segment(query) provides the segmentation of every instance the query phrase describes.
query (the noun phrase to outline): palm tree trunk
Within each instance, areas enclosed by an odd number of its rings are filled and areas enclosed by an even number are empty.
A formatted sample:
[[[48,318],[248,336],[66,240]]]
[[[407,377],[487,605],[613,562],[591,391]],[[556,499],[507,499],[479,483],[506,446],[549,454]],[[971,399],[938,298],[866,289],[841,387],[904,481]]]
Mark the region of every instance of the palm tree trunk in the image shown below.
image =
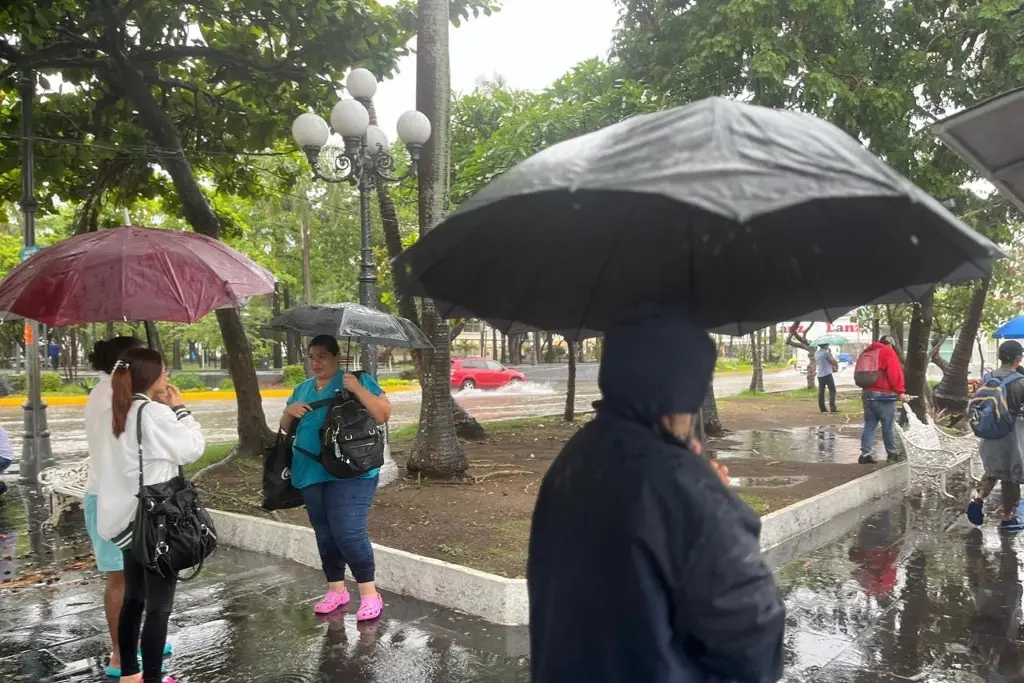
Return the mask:
[[[705,434],[710,435],[721,434],[724,430],[722,423],[720,419],[714,392],[713,378],[709,383],[707,392],[702,405],[702,415]]]
[[[564,413],[563,417],[566,422],[573,422],[575,415],[576,376],[577,370],[577,363],[576,350],[578,343],[567,340],[568,348],[568,371],[566,401]]]
[[[395,258],[403,249],[400,225],[395,205],[389,187],[386,183],[378,183],[376,187],[380,215],[385,244],[389,259]],[[453,418],[457,436],[462,439],[479,441],[487,437],[482,425],[473,417],[455,400],[451,399]],[[397,304],[399,315],[420,326],[419,313],[413,298],[404,293],[406,289],[396,284]],[[422,359],[419,351],[413,351],[412,358],[419,380],[423,382]],[[373,100],[364,103],[367,107],[371,123],[377,126],[377,118]],[[392,278],[396,277],[396,273],[392,273]]]
[[[970,302],[967,315],[959,334],[948,366],[939,384],[935,387],[934,394],[936,408],[957,415],[964,414],[967,402],[967,382],[975,338],[979,329],[990,280],[982,280],[976,287]]]
[[[421,235],[433,229],[444,217],[449,202],[449,116],[450,90],[449,49],[449,8],[447,0],[418,0],[417,27],[417,108],[427,116],[432,126],[432,137],[423,148],[419,166],[419,217]],[[432,350],[424,352],[422,379],[422,401],[418,434],[407,465],[408,471],[443,477],[463,475],[468,468],[468,461],[456,434],[449,381],[450,373],[450,347],[449,326],[439,315],[432,301],[424,298],[422,306],[422,327],[433,346]]]
[[[906,390],[908,394],[919,397],[911,400],[911,406],[918,418],[924,420],[927,408],[925,398],[927,369],[930,365],[931,337],[931,328],[934,315],[934,294],[929,292],[918,304],[914,305],[910,325],[907,344],[905,366]]]
[[[753,367],[749,390],[754,393],[762,393],[764,390],[763,377],[763,369],[761,361],[761,340],[762,334],[759,329],[750,335],[751,347],[751,356]]]

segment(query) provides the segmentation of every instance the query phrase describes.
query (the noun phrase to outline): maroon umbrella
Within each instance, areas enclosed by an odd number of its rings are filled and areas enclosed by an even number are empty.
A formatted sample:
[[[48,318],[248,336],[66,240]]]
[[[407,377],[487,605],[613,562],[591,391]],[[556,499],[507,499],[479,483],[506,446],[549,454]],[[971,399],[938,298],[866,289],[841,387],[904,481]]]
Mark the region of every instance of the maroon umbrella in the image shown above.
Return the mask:
[[[73,237],[46,248],[15,268],[0,284],[0,317],[23,317],[53,326],[120,321],[152,321],[194,323],[214,309],[237,307],[250,297],[274,292],[274,278],[270,273],[247,257],[217,240],[194,233],[126,226]]]

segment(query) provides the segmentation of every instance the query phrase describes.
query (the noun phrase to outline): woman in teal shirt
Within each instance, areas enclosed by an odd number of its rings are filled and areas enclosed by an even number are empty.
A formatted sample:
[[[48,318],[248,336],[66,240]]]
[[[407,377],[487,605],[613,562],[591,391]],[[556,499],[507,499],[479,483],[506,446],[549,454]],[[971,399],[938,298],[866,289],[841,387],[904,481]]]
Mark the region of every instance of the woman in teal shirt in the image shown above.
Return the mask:
[[[331,397],[344,388],[362,403],[379,424],[387,423],[391,413],[390,403],[376,380],[367,373],[353,374],[340,370],[338,341],[330,335],[320,335],[309,343],[308,356],[313,376],[295,387],[281,421],[281,429],[287,432],[295,420],[299,420],[295,435],[291,476],[292,484],[301,491],[316,538],[323,569],[328,582],[328,592],[314,609],[317,614],[327,614],[348,604],[351,599],[344,583],[346,565],[350,568],[359,588],[361,601],[356,620],[361,621],[379,618],[384,604],[374,584],[374,557],[367,529],[368,514],[378,483],[378,469],[356,478],[340,479],[333,476],[316,460],[301,451],[318,453],[320,449],[320,431],[326,419],[328,407],[310,410],[310,404]]]

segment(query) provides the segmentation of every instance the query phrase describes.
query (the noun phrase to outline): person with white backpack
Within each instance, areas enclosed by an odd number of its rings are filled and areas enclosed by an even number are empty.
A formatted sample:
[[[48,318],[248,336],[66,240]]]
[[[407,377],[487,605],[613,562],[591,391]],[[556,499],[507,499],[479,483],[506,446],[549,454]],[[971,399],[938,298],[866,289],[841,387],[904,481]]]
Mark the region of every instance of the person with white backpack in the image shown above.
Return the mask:
[[[984,522],[983,503],[996,486],[1001,481],[1002,498],[1001,531],[1024,531],[1024,522],[1017,513],[1021,497],[1021,485],[1024,481],[1024,423],[1017,419],[1024,410],[1024,384],[1019,369],[1024,358],[1024,348],[1018,341],[1008,340],[1001,344],[997,353],[1001,366],[984,377],[981,385],[969,401],[967,412],[969,422],[980,443],[979,449],[985,472],[967,508],[967,517],[975,526]]]

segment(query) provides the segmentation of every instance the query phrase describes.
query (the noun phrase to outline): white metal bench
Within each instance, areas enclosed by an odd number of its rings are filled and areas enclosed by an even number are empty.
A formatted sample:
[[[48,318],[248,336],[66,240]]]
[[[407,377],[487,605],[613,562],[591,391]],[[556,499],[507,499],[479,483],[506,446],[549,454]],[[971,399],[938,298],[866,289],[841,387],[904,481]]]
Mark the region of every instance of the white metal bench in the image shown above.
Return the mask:
[[[51,515],[45,524],[56,525],[61,515],[84,499],[85,491],[85,485],[88,474],[88,460],[84,459],[73,464],[50,467],[39,473],[39,480],[43,493],[49,496],[50,502]]]
[[[937,483],[943,496],[950,498],[956,498],[947,490],[947,477],[949,473],[966,465],[970,475],[975,476],[975,459],[979,460],[977,440],[973,437],[956,437],[946,434],[930,421],[924,422],[920,421],[910,408],[905,405],[909,425],[904,429],[897,424],[894,429],[904,446],[910,471],[909,488],[913,488],[931,483]]]

